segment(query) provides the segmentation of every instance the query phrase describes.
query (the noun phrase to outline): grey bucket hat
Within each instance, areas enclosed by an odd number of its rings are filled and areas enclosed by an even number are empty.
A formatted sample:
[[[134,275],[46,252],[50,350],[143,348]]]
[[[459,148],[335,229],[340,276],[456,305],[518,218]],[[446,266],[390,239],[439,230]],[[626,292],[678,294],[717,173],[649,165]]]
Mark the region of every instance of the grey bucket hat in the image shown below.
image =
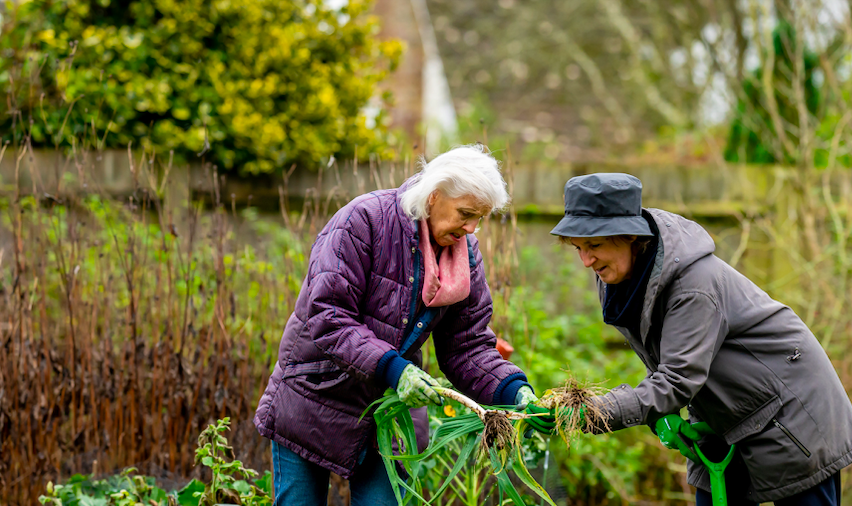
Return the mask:
[[[641,197],[642,185],[640,180],[632,175],[620,173],[598,173],[570,178],[564,188],[565,215],[550,234],[568,237],[598,237],[622,235],[653,236],[648,223],[641,215]]]

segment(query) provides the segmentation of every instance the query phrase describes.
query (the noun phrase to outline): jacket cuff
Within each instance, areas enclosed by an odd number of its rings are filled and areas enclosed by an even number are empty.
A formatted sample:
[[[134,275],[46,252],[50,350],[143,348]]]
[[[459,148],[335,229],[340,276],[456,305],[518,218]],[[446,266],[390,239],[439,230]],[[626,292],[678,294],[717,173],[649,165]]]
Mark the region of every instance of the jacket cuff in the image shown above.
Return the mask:
[[[603,411],[608,414],[607,427],[597,427],[588,429],[596,432],[614,431],[643,424],[645,422],[638,396],[630,385],[626,384],[622,384],[612,390],[604,395],[593,398],[591,402],[597,405]]]
[[[412,362],[401,357],[397,350],[390,350],[381,357],[377,365],[376,376],[384,381],[390,387],[396,389],[401,375],[406,366],[412,363]]]
[[[528,383],[527,378],[524,373],[519,372],[508,376],[502,380],[495,390],[492,403],[495,405],[514,405],[516,396],[519,389],[524,386],[529,386],[532,390],[532,386]]]

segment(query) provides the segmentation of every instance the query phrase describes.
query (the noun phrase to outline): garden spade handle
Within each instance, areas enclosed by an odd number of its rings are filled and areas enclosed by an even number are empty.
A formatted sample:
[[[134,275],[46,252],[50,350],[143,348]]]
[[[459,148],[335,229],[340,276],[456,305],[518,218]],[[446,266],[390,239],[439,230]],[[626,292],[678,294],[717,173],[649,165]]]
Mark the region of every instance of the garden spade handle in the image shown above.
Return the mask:
[[[689,423],[678,416],[674,414],[662,417],[656,424],[656,431],[664,445],[670,448],[678,449],[682,454],[694,462],[705,465],[710,475],[711,485],[712,506],[727,506],[726,483],[725,485],[724,471],[733,458],[735,451],[735,445],[731,445],[725,458],[720,462],[711,462],[699,449],[697,442],[702,436],[716,433],[704,422]],[[692,449],[687,446],[685,440],[679,436],[683,436],[692,443]],[[665,438],[662,431],[666,431],[667,436]],[[671,446],[673,440],[676,447]]]
[[[697,443],[693,443],[693,447],[695,452],[710,474],[712,502],[713,506],[727,506],[726,483],[725,485],[724,471],[733,458],[736,449],[736,445],[731,445],[728,454],[722,461],[717,463],[709,460],[700,450]]]

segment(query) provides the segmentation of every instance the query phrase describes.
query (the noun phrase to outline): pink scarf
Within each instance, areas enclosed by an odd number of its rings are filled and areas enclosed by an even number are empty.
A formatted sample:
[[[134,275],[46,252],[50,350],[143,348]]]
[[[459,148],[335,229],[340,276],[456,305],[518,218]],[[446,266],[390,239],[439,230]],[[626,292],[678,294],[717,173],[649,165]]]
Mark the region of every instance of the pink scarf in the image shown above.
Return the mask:
[[[420,220],[420,248],[424,256],[425,276],[422,293],[423,301],[427,307],[447,306],[461,301],[467,298],[470,292],[470,270],[466,236],[458,243],[444,248],[441,253],[440,260],[436,262],[436,257],[430,240],[431,235],[425,220]]]

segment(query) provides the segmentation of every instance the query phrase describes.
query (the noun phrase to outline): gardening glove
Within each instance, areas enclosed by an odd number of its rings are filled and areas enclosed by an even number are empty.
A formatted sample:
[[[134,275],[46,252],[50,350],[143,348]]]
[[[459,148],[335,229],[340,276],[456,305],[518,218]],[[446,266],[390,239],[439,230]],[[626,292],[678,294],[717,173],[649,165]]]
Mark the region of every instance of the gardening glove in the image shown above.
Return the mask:
[[[531,427],[524,432],[524,437],[528,439],[532,436],[532,431],[534,430],[544,434],[549,435],[555,431],[556,423],[554,413],[549,409],[538,406],[533,403],[529,403],[524,410],[528,414],[543,414],[540,416],[531,417],[525,419],[526,423]]]
[[[411,408],[421,407],[431,402],[438,405],[442,405],[442,397],[431,387],[439,386],[439,382],[424,371],[412,364],[408,364],[403,370],[398,382],[396,389],[401,401]]]
[[[528,405],[533,404],[539,400],[538,398],[530,387],[525,385],[520,388],[517,393],[515,397],[515,410],[522,410],[526,409]]]
[[[699,422],[692,424],[682,418],[677,414],[670,414],[664,416],[657,420],[654,431],[659,438],[661,442],[666,448],[678,450],[681,454],[688,458],[697,462],[698,458],[692,449],[694,443],[700,439],[705,435],[713,433],[712,429],[704,422]]]
[[[574,408],[568,407],[559,408],[559,415],[553,410],[530,404],[525,411],[530,414],[549,413],[545,415],[528,418],[525,420],[532,428],[539,432],[546,434],[552,434],[557,432],[557,418],[562,418],[567,420],[572,418]],[[581,421],[585,420],[585,406],[580,405],[578,416]],[[584,426],[577,427],[583,431]]]
[[[515,395],[515,410],[520,411],[525,411],[528,406],[532,405],[539,400],[533,391],[531,387],[526,386],[522,386]],[[528,439],[532,436],[533,428],[529,427],[523,434],[526,439]]]
[[[444,377],[437,377],[439,378],[434,378],[437,382],[439,386],[450,389],[454,388],[454,386],[451,381]]]

